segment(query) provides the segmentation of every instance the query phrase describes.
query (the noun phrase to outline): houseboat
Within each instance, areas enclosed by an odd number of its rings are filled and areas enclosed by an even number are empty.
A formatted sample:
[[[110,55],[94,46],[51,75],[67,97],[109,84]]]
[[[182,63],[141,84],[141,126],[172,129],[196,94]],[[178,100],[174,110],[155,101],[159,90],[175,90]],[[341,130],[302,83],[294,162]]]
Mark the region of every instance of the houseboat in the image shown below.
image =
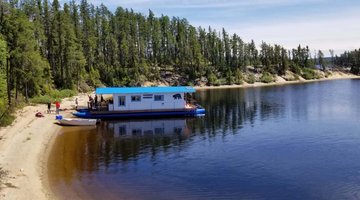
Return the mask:
[[[128,87],[106,88],[97,88],[95,92],[95,98],[89,99],[88,108],[79,110],[72,114],[78,117],[83,118],[103,119],[122,118],[165,117],[172,116],[201,116],[205,114],[205,109],[199,105],[195,104],[193,100],[189,98],[190,94],[195,92],[194,87],[182,87]]]

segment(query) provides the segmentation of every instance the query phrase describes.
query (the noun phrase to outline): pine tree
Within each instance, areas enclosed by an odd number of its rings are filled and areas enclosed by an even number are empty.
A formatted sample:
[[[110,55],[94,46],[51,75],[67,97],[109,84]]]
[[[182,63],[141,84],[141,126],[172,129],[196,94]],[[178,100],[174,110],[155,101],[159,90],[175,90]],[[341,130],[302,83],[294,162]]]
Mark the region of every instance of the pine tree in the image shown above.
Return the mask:
[[[199,78],[204,74],[203,63],[203,57],[201,53],[201,46],[198,40],[197,32],[195,27],[191,26],[189,28],[189,34],[188,38],[189,44],[188,43],[189,49],[189,56],[187,56],[187,57],[189,61],[190,62],[188,71],[191,76],[191,79]]]
[[[322,51],[320,49],[318,52],[318,58],[319,64],[322,70],[325,71],[326,67],[325,66],[324,59],[324,55]]]
[[[9,113],[9,110],[7,109],[9,105],[7,105],[8,101],[6,100],[8,99],[7,92],[8,88],[7,79],[7,72],[6,74],[7,68],[6,67],[7,61],[6,63],[7,57],[7,47],[6,42],[2,39],[2,35],[0,33],[0,125],[3,125],[7,114]]]
[[[6,33],[6,39],[8,42],[9,57],[8,80],[8,86],[9,90],[15,89],[15,98],[17,101],[20,93],[24,95],[26,100],[32,96],[40,94],[45,84],[46,76],[44,79],[44,72],[48,70],[48,64],[41,56],[38,44],[34,36],[34,31],[33,24],[28,19],[25,14],[18,10],[12,9],[4,25],[4,29]]]
[[[7,50],[7,46],[5,41],[3,40],[1,34],[0,37],[0,108],[4,108],[6,103],[7,94],[7,90],[6,73],[6,68]],[[0,109],[0,115],[1,115],[3,110]]]
[[[281,75],[285,75],[286,72],[289,68],[289,62],[286,49],[282,48],[281,51],[281,63],[279,73]]]
[[[228,69],[231,65],[231,48],[229,36],[227,32],[226,32],[224,28],[223,27],[222,34],[224,46],[225,58],[225,64]]]
[[[64,55],[63,62],[65,74],[64,81],[64,88],[73,89],[75,82],[78,88],[79,87],[79,83],[81,79],[84,72],[84,67],[86,63],[85,58],[83,54],[83,50],[79,40],[76,37],[74,25],[71,22],[70,7],[66,4],[64,4],[63,16],[62,21],[64,33],[64,51],[62,54]],[[76,77],[76,79],[73,78]]]

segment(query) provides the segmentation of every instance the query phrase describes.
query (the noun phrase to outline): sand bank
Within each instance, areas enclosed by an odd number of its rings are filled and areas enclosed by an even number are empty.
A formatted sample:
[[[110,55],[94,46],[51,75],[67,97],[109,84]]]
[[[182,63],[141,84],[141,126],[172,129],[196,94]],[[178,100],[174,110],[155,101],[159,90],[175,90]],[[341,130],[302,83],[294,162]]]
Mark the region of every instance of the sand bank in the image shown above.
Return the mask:
[[[310,80],[306,80],[302,78],[299,79],[301,80],[291,81],[287,81],[284,79],[278,76],[277,77],[275,82],[269,83],[256,82],[252,84],[245,83],[241,85],[231,85],[211,86],[200,86],[194,87],[198,90],[215,89],[236,88],[244,88],[259,87],[272,86],[276,86],[290,84],[308,83],[313,82],[330,80],[347,79],[359,79],[360,77],[352,74],[339,72],[333,72],[329,77],[318,79]]]
[[[36,112],[46,113],[47,105],[37,105],[35,106],[28,106],[20,110],[16,114],[16,119],[11,126],[0,129],[0,166],[9,173],[0,190],[0,199],[35,199],[39,200],[46,199],[56,199],[49,189],[47,182],[47,176],[45,168],[50,148],[61,126],[55,124],[55,113],[45,114],[45,117],[39,118],[35,117]],[[70,116],[74,105],[74,98],[64,99],[60,107],[66,110],[59,113],[64,116]],[[79,97],[79,104],[87,99],[84,94]]]

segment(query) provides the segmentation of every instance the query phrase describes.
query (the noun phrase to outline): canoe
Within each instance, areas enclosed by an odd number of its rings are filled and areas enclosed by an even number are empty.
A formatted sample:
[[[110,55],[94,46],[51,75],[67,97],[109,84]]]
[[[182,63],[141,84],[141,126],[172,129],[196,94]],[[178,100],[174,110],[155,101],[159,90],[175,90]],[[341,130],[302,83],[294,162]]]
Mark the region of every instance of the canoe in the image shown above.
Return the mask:
[[[97,121],[96,119],[87,119],[71,118],[61,118],[63,119],[59,119],[58,121],[61,125],[76,126],[91,126],[96,125]]]

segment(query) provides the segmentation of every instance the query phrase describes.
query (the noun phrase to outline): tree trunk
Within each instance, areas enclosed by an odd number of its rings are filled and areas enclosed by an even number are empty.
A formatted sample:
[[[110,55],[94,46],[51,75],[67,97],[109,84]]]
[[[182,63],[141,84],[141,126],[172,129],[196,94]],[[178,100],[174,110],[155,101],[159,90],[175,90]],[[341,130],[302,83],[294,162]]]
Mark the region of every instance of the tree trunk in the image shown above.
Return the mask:
[[[1,7],[0,10],[0,24],[3,24],[4,18],[4,6],[1,2],[0,7]],[[3,28],[0,28],[0,32],[2,29]]]
[[[28,84],[26,81],[25,86],[25,98],[27,104],[28,102]]]
[[[8,105],[11,106],[11,91],[10,84],[9,69],[9,58],[7,58],[6,61],[6,75],[7,91],[8,101]]]
[[[19,82],[18,78],[16,78],[15,85],[15,104],[17,107],[18,101],[18,95],[19,88],[18,84],[19,86]]]
[[[79,72],[79,68],[77,71],[77,91],[81,90],[80,89],[80,81]]]

